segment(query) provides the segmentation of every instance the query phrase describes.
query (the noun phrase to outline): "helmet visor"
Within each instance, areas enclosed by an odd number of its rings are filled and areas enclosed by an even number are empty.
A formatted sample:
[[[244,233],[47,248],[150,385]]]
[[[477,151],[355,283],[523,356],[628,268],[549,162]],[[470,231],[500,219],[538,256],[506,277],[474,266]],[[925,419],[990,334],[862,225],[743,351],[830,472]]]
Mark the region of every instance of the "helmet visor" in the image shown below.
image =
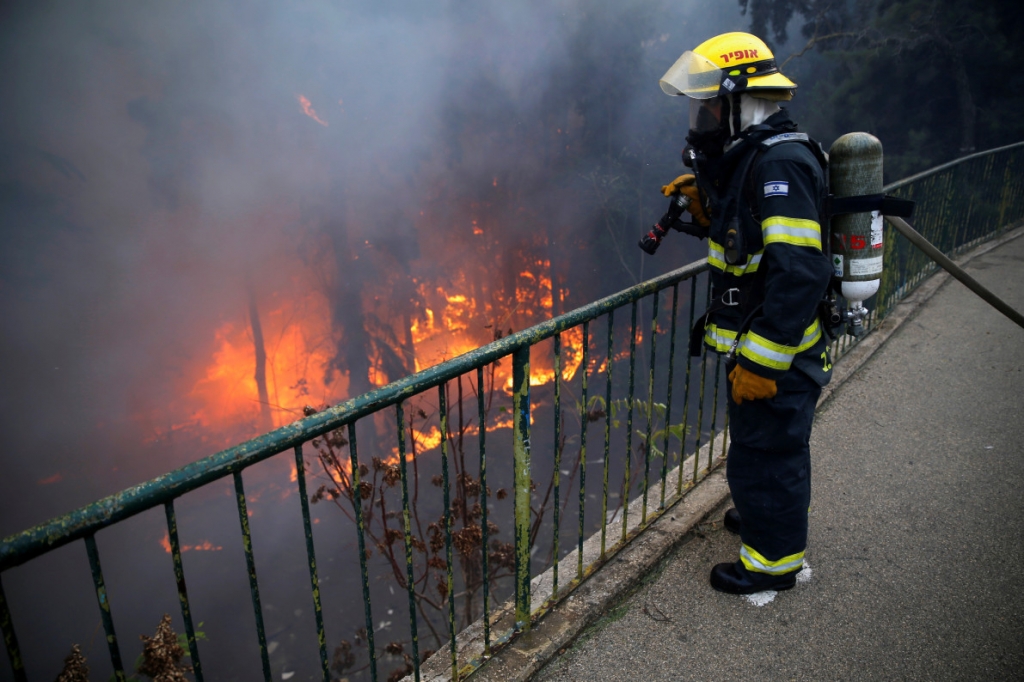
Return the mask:
[[[721,69],[710,60],[691,51],[687,51],[670,67],[659,82],[660,87],[668,95],[684,95],[697,99],[707,99],[717,96],[720,88],[722,73]]]
[[[690,99],[690,114],[689,127],[691,131],[698,133],[710,132],[718,129],[721,125],[724,108],[724,98],[719,95],[709,99]]]

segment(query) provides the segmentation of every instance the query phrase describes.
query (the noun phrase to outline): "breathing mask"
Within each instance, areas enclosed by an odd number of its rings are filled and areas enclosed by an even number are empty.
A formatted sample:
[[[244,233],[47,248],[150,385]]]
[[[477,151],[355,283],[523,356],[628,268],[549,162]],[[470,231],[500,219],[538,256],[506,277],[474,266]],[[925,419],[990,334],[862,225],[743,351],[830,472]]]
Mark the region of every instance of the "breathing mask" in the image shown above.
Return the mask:
[[[688,145],[704,156],[711,158],[719,156],[724,152],[725,146],[733,137],[729,122],[731,105],[728,96],[717,96],[709,99],[690,99],[690,109],[689,132],[686,138]]]

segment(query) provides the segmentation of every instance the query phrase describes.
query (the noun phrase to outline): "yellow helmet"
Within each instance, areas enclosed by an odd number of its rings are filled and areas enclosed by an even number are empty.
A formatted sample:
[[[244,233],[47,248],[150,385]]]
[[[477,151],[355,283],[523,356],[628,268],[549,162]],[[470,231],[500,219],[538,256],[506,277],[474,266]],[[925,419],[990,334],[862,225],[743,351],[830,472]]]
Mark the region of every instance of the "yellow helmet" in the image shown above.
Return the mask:
[[[709,99],[717,96],[747,92],[756,97],[779,100],[792,99],[792,90],[798,86],[779,71],[773,54],[763,41],[750,33],[732,32],[716,36],[706,41],[693,50],[685,52],[669,69],[658,83],[666,94],[678,96],[683,95],[696,99]]]

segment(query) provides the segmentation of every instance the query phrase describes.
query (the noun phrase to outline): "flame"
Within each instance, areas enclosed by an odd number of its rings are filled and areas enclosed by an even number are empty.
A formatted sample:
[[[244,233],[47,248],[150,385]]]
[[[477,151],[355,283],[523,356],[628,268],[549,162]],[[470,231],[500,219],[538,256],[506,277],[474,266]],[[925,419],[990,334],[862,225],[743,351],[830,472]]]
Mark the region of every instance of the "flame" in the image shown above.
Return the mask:
[[[368,369],[368,381],[374,386],[379,387],[387,385],[390,381],[386,373],[382,370],[374,366],[370,366]]]
[[[303,95],[299,94],[297,97],[304,114],[311,118],[326,128],[329,124],[320,118],[312,106],[310,100]],[[338,104],[341,104],[340,99]]]
[[[574,327],[561,334],[561,342],[563,346],[562,379],[567,382],[572,380],[582,363],[583,357],[583,336],[581,327]]]
[[[58,472],[58,473],[46,478],[38,480],[37,483],[39,485],[48,485],[56,483],[62,480],[62,474]]]
[[[554,281],[550,260],[539,255],[547,245],[541,230],[532,243],[491,256],[501,233],[485,212],[470,221],[473,237],[466,231],[467,218],[457,219],[464,245],[439,240],[436,253],[426,252],[406,270],[364,289],[361,305],[368,326],[364,331],[371,340],[366,379],[371,386],[384,386],[408,370],[419,371],[478,348],[517,329],[522,329],[558,314],[569,291]],[[209,332],[205,360],[187,367],[175,400],[162,401],[143,417],[153,425],[153,441],[181,432],[188,436],[213,434],[222,447],[299,419],[304,406],[332,404],[349,396],[350,377],[334,368],[344,330],[333,328],[335,320],[321,274],[292,262],[292,285],[280,284],[274,294],[261,294],[257,302],[265,353],[265,393],[256,382],[256,353],[251,323],[244,307]],[[576,327],[561,334],[560,376],[563,381],[573,381],[583,363],[582,328]],[[529,380],[533,387],[549,385],[557,378],[549,343],[534,349]],[[500,391],[512,393],[512,364],[507,358],[487,370],[488,384]],[[441,438],[436,426],[414,433],[417,452],[438,448]],[[298,95],[304,114],[324,125],[306,96]],[[494,428],[512,425],[509,415],[498,415]],[[372,248],[358,252],[363,258],[380,258]],[[289,225],[298,217],[282,213],[280,223]],[[421,212],[421,221],[430,221],[429,213]],[[279,262],[278,271],[286,271],[288,266]],[[295,482],[297,473],[292,466],[290,477]]]
[[[436,426],[431,426],[430,430],[426,433],[413,429],[414,436],[416,441],[417,448],[417,452],[430,450],[439,447],[441,440],[441,430]],[[397,461],[397,450],[394,455],[396,463]]]
[[[212,333],[212,347],[209,359],[187,383],[178,402],[161,406],[162,414],[156,415],[141,412],[135,416],[138,421],[157,424],[171,422],[167,427],[154,426],[149,442],[165,439],[175,433],[217,434],[220,444],[227,445],[241,437],[250,437],[294,421],[302,416],[303,406],[310,404],[324,404],[347,395],[348,378],[335,371],[328,374],[334,344],[327,299],[317,292],[308,292],[297,297],[272,296],[260,312],[266,357],[265,370],[267,404],[262,404],[255,376],[256,354],[248,316],[225,322]]]
[[[301,418],[303,406],[329,404],[348,396],[349,378],[336,370],[329,372],[336,346],[328,300],[319,291],[307,291],[298,297],[277,294],[264,301],[260,313],[265,348],[267,405],[262,404],[255,376],[255,351],[250,323],[246,315],[226,322],[214,331],[211,358],[186,391],[184,403],[172,411],[183,416],[157,432],[153,439],[168,437],[171,433],[216,430],[228,441],[239,436],[252,436]],[[553,315],[555,293],[548,259],[533,259],[519,272],[511,301],[485,301],[461,273],[448,282],[418,282],[419,313],[409,319],[409,335],[413,351],[412,367],[416,372],[477,348],[495,339],[495,326],[504,333],[512,319],[531,324]],[[583,355],[582,328],[576,327],[561,333],[560,379],[570,382],[580,370]],[[535,387],[552,384],[556,375],[551,352],[533,352],[529,383]],[[372,386],[382,386],[398,378],[383,369],[383,359],[377,351],[370,359],[367,378]],[[497,365],[489,379],[508,395],[512,393],[512,365],[506,360]],[[415,432],[417,452],[438,448],[441,438],[435,425],[425,432]],[[511,424],[511,418],[502,417],[494,424],[497,429]],[[293,464],[289,479],[295,482],[297,473]]]
[[[420,315],[411,321],[409,332],[415,350],[414,369],[419,371],[445,360],[473,350],[493,340],[495,327],[502,333],[513,316],[530,324],[552,317],[554,310],[555,293],[564,298],[568,291],[557,292],[553,284],[549,259],[527,258],[525,266],[518,271],[512,300],[504,303],[482,301],[463,273],[458,273],[449,284],[418,282],[418,296],[425,304]],[[582,329],[577,327],[562,334],[562,353],[561,376],[564,381],[572,380],[582,363]],[[553,361],[549,355],[538,354],[531,363],[530,386],[541,386],[553,383],[555,376]],[[504,362],[495,370],[494,383],[508,393],[512,392],[511,362]],[[484,234],[477,221],[473,220],[474,234]]]
[[[180,552],[193,551],[218,551],[222,550],[222,546],[213,544],[208,539],[199,544],[191,545],[180,544]],[[171,554],[172,548],[169,539],[169,534],[165,532],[164,536],[161,538],[160,543],[166,553]]]
[[[542,308],[550,312],[553,308],[553,295],[552,282],[550,276],[539,276],[540,298],[539,302]]]
[[[289,423],[302,415],[302,407],[312,402],[323,403],[326,396],[336,392],[333,385],[323,378],[323,368],[329,365],[331,358],[330,346],[322,341],[332,335],[329,328],[316,329],[315,320],[329,320],[326,298],[312,292],[298,307],[307,312],[301,323],[294,322],[297,312],[292,306],[285,304],[261,316],[266,349],[266,378],[270,412],[274,427]],[[205,408],[195,417],[201,424],[230,421],[246,414],[254,416],[261,412],[255,375],[255,352],[249,326],[245,323],[227,322],[215,334],[218,348],[206,373],[194,386],[190,395],[203,403]]]

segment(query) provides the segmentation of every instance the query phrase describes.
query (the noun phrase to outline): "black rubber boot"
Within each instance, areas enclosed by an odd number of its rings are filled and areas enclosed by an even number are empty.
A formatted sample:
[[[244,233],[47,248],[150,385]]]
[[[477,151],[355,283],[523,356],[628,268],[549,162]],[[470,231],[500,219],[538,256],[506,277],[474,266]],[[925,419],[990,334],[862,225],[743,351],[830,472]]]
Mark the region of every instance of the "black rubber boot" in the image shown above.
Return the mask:
[[[731,563],[722,563],[715,566],[712,570],[710,576],[710,584],[715,590],[731,594],[745,595],[769,590],[780,591],[791,589],[796,583],[796,577],[799,571],[794,571],[780,575],[771,575],[749,571],[738,561]]]
[[[741,530],[741,518],[738,511],[734,508],[731,508],[725,512],[723,523],[726,530],[734,534],[739,535]]]

